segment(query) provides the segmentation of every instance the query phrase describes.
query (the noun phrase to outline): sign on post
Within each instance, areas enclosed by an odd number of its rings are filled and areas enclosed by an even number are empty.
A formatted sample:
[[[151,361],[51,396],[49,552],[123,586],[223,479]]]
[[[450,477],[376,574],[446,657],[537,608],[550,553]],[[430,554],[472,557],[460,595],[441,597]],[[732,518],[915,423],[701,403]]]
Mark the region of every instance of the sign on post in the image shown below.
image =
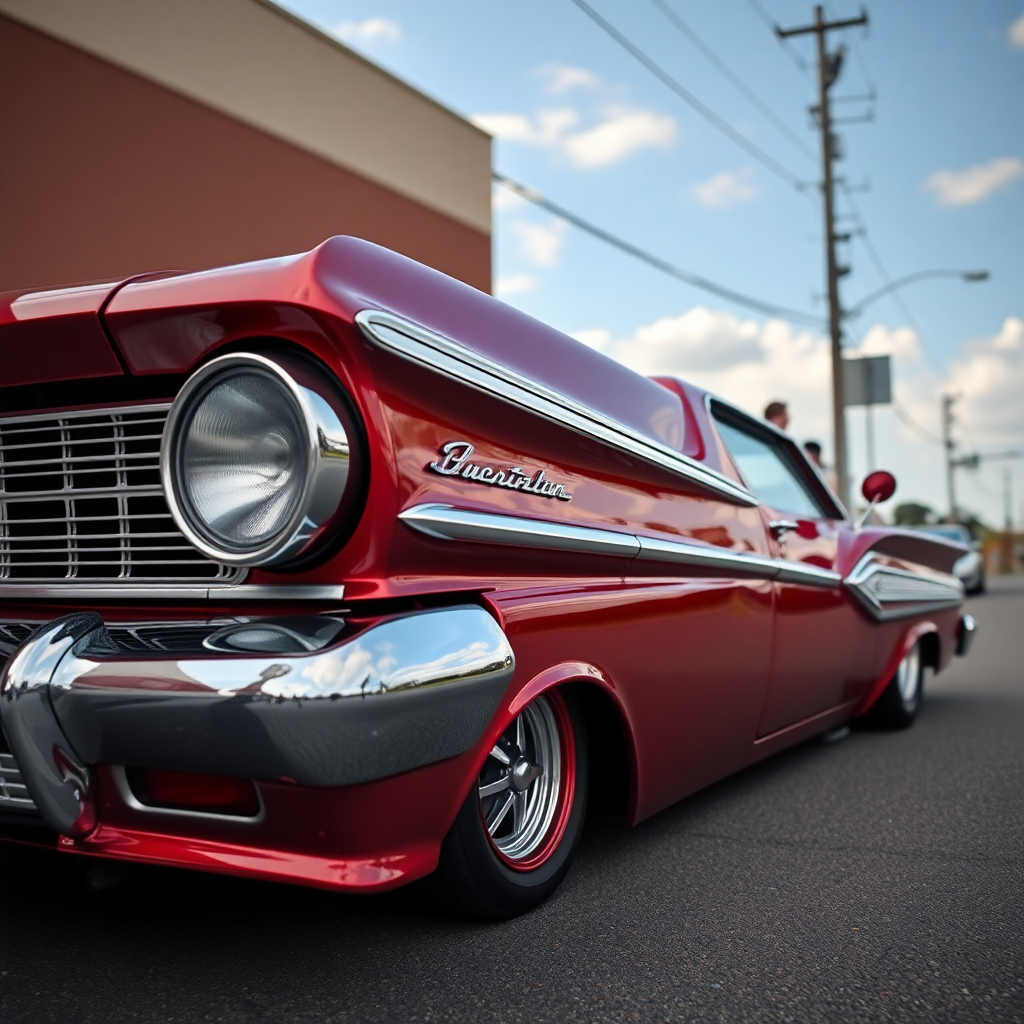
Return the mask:
[[[846,407],[857,406],[885,405],[891,403],[891,376],[889,355],[855,358],[844,358],[843,363],[843,376],[845,403]]]

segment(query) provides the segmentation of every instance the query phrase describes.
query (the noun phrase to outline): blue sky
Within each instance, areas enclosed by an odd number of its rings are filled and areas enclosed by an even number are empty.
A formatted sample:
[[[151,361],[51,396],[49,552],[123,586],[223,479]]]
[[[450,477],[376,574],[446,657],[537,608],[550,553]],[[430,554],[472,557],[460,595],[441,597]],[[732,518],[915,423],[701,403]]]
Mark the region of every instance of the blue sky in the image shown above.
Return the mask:
[[[948,279],[912,284],[900,292],[913,320],[892,299],[880,299],[850,326],[850,347],[893,354],[898,408],[875,411],[878,463],[898,473],[898,499],[946,505],[938,422],[940,393],[959,392],[957,436],[966,452],[1024,447],[1024,2],[890,1],[869,6],[871,28],[835,34],[849,49],[834,96],[877,96],[837,106],[837,114],[873,112],[872,122],[840,127],[847,156],[837,167],[853,189],[873,246],[892,278],[930,269],[989,269],[992,278],[976,285]],[[293,0],[286,6],[425,92],[493,131],[495,167],[590,220],[688,270],[785,307],[824,314],[820,201],[816,190],[795,190],[699,116],[566,0]],[[499,295],[513,304],[644,372],[671,372],[698,382],[757,412],[770,397],[791,400],[795,436],[828,439],[828,365],[823,330],[769,320],[651,270],[533,207],[513,203],[498,190],[495,211],[495,274]],[[785,26],[807,23],[813,8],[801,0],[664,0],[804,145],[782,133],[668,21],[652,0],[591,0],[595,8],[719,116],[802,181],[818,178],[817,141],[806,109],[815,99],[810,39],[779,45],[756,8]],[[1024,459],[959,474],[960,504],[1000,523],[1002,465],[1013,466],[1018,521],[1024,518]],[[855,237],[844,254],[853,271],[842,283],[848,307],[883,284],[861,239]],[[858,479],[867,468],[863,411],[849,412],[852,472]],[[830,0],[829,17],[853,17],[860,8],[844,0]]]

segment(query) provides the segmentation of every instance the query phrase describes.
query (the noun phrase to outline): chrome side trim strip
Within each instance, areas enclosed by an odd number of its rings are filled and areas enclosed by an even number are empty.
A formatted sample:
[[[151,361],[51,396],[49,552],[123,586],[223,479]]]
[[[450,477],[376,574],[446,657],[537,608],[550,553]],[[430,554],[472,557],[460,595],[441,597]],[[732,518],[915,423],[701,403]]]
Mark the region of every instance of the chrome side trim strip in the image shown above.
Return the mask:
[[[141,585],[113,586],[85,584],[72,585],[62,584],[43,585],[33,584],[0,584],[0,597],[34,600],[51,598],[92,600],[97,599],[166,600],[285,601],[301,600],[338,602],[344,600],[344,585],[270,585],[246,584],[215,586],[181,586]]]
[[[850,591],[876,619],[883,621],[912,615],[921,612],[961,606],[964,594],[963,584],[953,575],[927,576],[881,564],[874,552],[869,552],[857,564],[844,581]]]
[[[676,564],[833,589],[841,584],[840,574],[813,566],[691,542],[648,537],[591,527],[573,526],[494,513],[465,510],[442,504],[422,504],[401,512],[399,518],[411,528],[435,539],[473,541],[545,549],[554,549],[584,554],[603,554],[637,559],[639,563],[650,562]]]
[[[586,554],[603,554],[631,558],[640,553],[640,541],[632,534],[595,528],[574,526],[497,514],[471,511],[438,504],[426,504],[413,507],[401,513],[399,518],[413,529],[437,539],[478,541],[527,547],[560,550]]]
[[[673,472],[721,498],[743,505],[755,506],[758,502],[748,490],[721,474],[618,421],[539,384],[451,340],[389,313],[368,309],[355,314],[356,323],[370,340],[422,365],[531,411],[579,433],[612,446],[648,463]]]
[[[780,582],[824,587],[836,589],[842,584],[842,578],[840,574],[834,571],[803,562],[795,562],[783,559],[778,559],[779,572],[776,578]]]
[[[640,536],[639,540],[641,548],[640,558],[647,561],[685,565],[701,568],[718,569],[773,580],[778,574],[778,565],[774,559],[756,555],[739,553],[711,546],[703,546],[691,543]]]

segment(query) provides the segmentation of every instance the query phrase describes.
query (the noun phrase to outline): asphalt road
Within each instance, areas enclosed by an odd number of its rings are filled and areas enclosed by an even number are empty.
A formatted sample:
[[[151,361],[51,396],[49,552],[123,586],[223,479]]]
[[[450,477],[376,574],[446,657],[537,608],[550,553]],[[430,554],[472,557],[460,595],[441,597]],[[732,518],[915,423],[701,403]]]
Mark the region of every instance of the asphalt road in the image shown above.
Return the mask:
[[[926,704],[914,729],[895,734],[858,731],[835,745],[813,741],[731,778],[630,830],[606,824],[590,827],[576,864],[558,895],[539,911],[510,923],[484,926],[438,917],[406,893],[364,899],[159,869],[135,868],[121,885],[96,892],[77,891],[65,882],[65,858],[1,852],[0,1013],[5,1024],[54,1022],[657,1021],[1024,1021],[1024,578],[994,581],[991,594],[968,602],[982,626],[974,652],[928,685]]]

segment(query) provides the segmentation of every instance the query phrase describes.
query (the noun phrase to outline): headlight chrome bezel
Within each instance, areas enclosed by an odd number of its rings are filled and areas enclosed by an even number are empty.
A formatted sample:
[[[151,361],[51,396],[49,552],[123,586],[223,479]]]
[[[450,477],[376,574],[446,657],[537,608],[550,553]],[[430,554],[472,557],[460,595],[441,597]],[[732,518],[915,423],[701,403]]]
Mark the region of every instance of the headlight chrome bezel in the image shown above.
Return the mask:
[[[203,365],[185,382],[169,410],[160,450],[160,474],[165,498],[177,527],[199,552],[224,565],[249,567],[280,566],[301,560],[328,542],[328,535],[336,533],[345,518],[355,482],[352,463],[355,423],[340,395],[340,389],[323,370],[306,360],[287,356],[237,352],[220,356]],[[299,460],[304,472],[300,496],[291,514],[271,538],[257,545],[232,547],[212,532],[195,511],[182,473],[184,453],[183,437],[200,402],[221,382],[246,374],[269,377],[284,390],[303,428],[304,449]]]

